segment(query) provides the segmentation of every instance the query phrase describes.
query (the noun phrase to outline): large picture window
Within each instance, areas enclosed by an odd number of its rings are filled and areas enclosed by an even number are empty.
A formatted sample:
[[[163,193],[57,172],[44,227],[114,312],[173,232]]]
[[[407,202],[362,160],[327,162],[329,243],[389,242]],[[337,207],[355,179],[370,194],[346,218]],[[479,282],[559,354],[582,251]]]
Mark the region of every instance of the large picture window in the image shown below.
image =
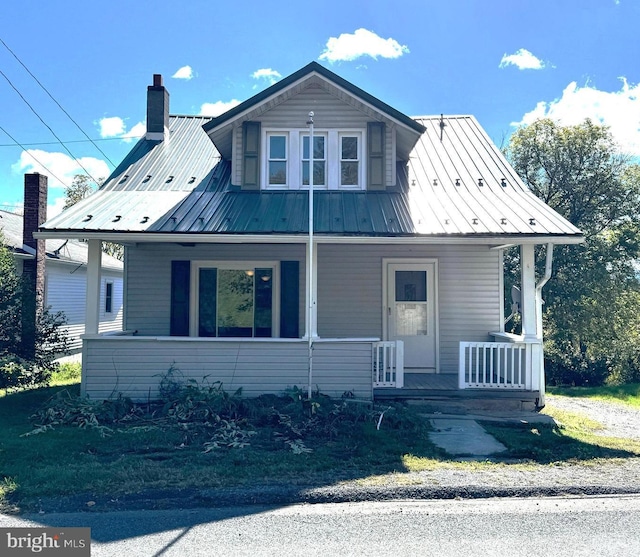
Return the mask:
[[[197,264],[195,296],[195,328],[198,336],[209,337],[275,337],[276,306],[276,291],[274,285],[276,281],[276,265],[261,266],[238,263],[236,264]]]

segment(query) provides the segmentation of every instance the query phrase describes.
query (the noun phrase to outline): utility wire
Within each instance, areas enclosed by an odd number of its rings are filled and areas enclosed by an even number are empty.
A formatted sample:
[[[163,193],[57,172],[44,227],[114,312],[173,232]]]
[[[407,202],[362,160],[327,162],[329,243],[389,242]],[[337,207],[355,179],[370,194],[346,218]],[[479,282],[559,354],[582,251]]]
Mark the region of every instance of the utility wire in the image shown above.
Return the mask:
[[[0,71],[0,75],[2,75],[10,85],[27,105],[36,116],[49,130],[67,152],[71,158],[75,161],[94,182],[97,185],[99,185],[98,181],[97,181],[78,159],[71,152],[68,148],[57,135],[53,130],[42,118],[15,86],[7,76],[1,69]]]
[[[7,136],[15,142],[15,144],[22,148],[24,152],[28,154],[32,158],[41,166],[62,184],[65,185],[65,181],[61,179],[57,176],[50,170],[41,162],[29,151],[12,136],[7,130],[0,126],[0,131],[4,132]]]
[[[29,74],[47,94],[64,113],[76,126],[82,133],[96,148],[106,159],[111,165],[111,166],[115,168],[115,164],[110,159],[100,148],[87,134],[81,127],[50,93],[47,89],[20,59],[0,37],[0,41],[4,46],[22,66]]]
[[[136,136],[128,135],[124,138],[121,136],[116,137],[102,138],[90,140],[91,142],[96,141],[122,141],[123,139],[138,139],[145,136],[144,135]],[[56,142],[45,142],[23,143],[23,145],[27,146],[50,145],[59,145],[59,142],[55,141]],[[87,140],[69,140],[64,142],[65,144],[80,143],[87,143]],[[15,146],[14,142],[9,144],[0,144],[0,147],[13,147]]]

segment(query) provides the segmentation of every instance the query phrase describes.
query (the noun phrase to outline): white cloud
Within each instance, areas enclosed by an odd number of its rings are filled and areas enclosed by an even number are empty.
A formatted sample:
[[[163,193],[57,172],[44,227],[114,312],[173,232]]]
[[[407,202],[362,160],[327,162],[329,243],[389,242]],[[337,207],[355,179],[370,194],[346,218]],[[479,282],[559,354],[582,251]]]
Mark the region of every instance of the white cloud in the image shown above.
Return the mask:
[[[125,122],[122,118],[115,116],[117,117],[106,117],[99,120],[98,123],[100,136],[103,138],[121,138],[124,142],[128,143],[145,135],[146,130],[146,126],[144,122],[140,122],[136,124],[127,132]]]
[[[94,179],[106,178],[110,173],[107,164],[102,160],[91,157],[83,157],[76,161],[65,153],[57,152],[51,152],[35,149],[31,149],[22,152],[18,161],[11,166],[13,172],[19,174],[37,172],[48,176],[48,188],[63,188],[71,184],[75,175],[89,173]]]
[[[194,77],[193,69],[189,65],[185,65],[177,70],[171,77],[177,79],[189,80]]]
[[[121,135],[125,132],[125,124],[123,119],[119,117],[105,117],[98,121],[100,132],[100,137],[105,138],[115,137]]]
[[[256,71],[250,76],[254,79],[267,81],[268,85],[272,85],[282,78],[282,75],[277,71],[270,68],[264,68]],[[254,86],[255,89],[258,86]]]
[[[521,48],[513,54],[508,55],[504,54],[499,65],[499,68],[503,68],[512,65],[516,66],[519,70],[532,69],[536,70],[545,68],[545,63],[538,58],[526,49]]]
[[[232,108],[238,105],[241,101],[234,99],[227,102],[219,101],[212,103],[206,103],[202,104],[199,115],[206,116],[215,117],[220,115],[226,112]]]
[[[66,199],[64,195],[61,195],[54,198],[49,197],[47,208],[47,219],[50,219],[55,216],[59,214],[63,211]]]
[[[327,41],[326,48],[319,57],[320,60],[326,60],[331,63],[338,61],[351,61],[364,56],[369,56],[375,60],[379,56],[383,58],[397,58],[409,52],[408,46],[401,45],[393,38],[384,39],[373,32],[361,27],[352,34],[344,33],[337,37],[332,37]]]
[[[550,118],[564,125],[574,125],[582,122],[589,117],[593,122],[609,126],[611,133],[622,149],[630,155],[640,156],[640,84],[629,85],[625,78],[621,78],[622,86],[619,91],[602,91],[590,86],[579,87],[575,82],[570,83],[564,90],[561,97],[548,102],[540,101],[533,110],[525,114],[520,122],[512,122],[512,126],[527,125],[540,118]]]

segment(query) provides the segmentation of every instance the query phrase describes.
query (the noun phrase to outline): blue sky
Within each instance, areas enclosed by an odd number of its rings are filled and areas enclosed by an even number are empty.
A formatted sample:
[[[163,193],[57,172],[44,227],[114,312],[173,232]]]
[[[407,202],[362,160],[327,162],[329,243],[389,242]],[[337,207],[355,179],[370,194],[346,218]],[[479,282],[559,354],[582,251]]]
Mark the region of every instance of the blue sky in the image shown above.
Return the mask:
[[[4,0],[0,28],[0,209],[21,209],[24,173],[37,171],[49,175],[49,217],[59,212],[65,188],[76,174],[87,172],[95,178],[106,177],[131,148],[144,128],[147,89],[154,73],[161,73],[171,96],[171,113],[216,115],[314,60],[407,115],[448,114],[473,114],[500,147],[518,125],[546,115],[570,125],[589,117],[608,126],[624,151],[640,157],[640,39],[640,0],[426,0],[290,2],[191,0],[176,1],[70,0]]]

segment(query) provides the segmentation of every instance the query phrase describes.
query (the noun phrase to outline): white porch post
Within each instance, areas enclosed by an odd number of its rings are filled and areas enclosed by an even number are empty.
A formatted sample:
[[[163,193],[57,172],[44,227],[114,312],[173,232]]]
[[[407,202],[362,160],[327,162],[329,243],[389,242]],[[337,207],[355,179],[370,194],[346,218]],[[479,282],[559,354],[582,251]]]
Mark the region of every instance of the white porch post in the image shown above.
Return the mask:
[[[88,247],[87,281],[86,294],[85,334],[98,334],[99,330],[100,302],[101,266],[102,244],[101,240],[88,240]]]
[[[522,329],[523,341],[529,345],[526,354],[526,388],[536,391],[540,386],[540,373],[539,369],[540,361],[540,347],[537,331],[536,293],[535,272],[535,245],[520,245],[521,281],[521,297]]]

